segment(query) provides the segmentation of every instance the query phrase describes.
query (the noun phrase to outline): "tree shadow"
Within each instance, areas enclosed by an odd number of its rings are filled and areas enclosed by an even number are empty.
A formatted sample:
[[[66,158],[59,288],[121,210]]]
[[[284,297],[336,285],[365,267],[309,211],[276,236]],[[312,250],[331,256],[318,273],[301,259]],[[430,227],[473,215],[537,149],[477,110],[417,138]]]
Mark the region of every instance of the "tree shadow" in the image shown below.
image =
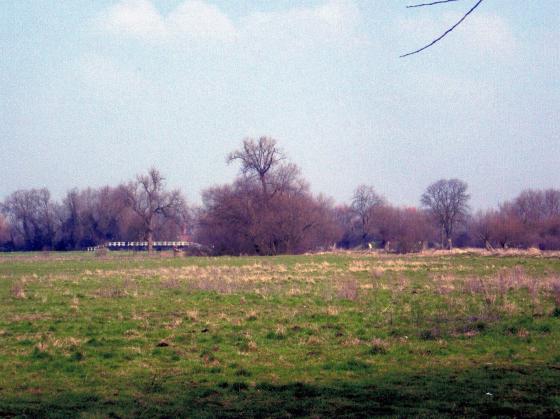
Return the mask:
[[[213,384],[186,382],[169,386],[146,387],[146,383],[131,383],[132,389],[111,398],[71,391],[48,395],[44,393],[40,395],[18,395],[0,400],[0,417],[72,417],[81,416],[112,417],[193,417],[201,418],[226,417],[370,417],[374,416],[395,417],[407,416],[476,417],[512,416],[531,417],[560,417],[560,366],[552,366],[500,368],[489,366],[466,370],[431,370],[426,373],[373,375],[366,380],[311,384],[297,382],[281,385],[263,382],[254,384],[243,381],[220,382]]]

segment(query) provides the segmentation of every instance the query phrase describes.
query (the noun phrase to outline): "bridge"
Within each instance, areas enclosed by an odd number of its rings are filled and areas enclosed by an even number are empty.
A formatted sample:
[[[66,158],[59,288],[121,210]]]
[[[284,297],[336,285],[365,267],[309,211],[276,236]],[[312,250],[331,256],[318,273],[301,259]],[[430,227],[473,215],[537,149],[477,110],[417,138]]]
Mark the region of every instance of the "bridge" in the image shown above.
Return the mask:
[[[108,242],[104,244],[92,247],[88,247],[86,251],[94,251],[98,249],[105,248],[112,250],[147,250],[148,246],[148,241],[114,241],[112,242]],[[193,248],[202,249],[206,247],[198,243],[186,241],[156,241],[152,242],[154,250],[186,249]]]

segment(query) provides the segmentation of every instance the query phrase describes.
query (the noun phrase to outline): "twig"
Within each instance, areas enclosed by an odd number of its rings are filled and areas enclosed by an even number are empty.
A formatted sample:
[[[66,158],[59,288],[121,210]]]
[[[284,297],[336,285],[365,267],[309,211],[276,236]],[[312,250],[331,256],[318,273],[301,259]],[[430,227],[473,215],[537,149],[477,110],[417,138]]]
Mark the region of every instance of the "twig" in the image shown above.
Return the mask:
[[[440,1],[435,1],[430,3],[426,3],[411,5],[406,6],[406,8],[415,8],[417,7],[430,6],[445,3],[460,1],[461,0],[438,0]]]
[[[400,56],[400,58],[406,57],[420,52],[430,47],[439,41],[452,31],[464,21],[484,0],[479,0],[461,19],[441,35],[430,43],[423,47],[419,49],[409,53]]]

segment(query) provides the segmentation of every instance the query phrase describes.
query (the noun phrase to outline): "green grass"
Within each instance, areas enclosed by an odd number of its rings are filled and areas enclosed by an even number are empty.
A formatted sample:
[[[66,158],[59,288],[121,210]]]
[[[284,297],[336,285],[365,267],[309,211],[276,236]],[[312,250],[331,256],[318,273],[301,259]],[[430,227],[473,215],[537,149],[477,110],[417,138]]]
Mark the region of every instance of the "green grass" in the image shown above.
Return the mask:
[[[363,254],[334,254],[268,257],[179,258],[123,253],[100,257],[85,253],[0,254],[0,416],[76,417],[217,417],[446,416],[560,416],[560,309],[553,285],[560,282],[559,258],[499,257],[470,255],[436,256],[379,256]]]

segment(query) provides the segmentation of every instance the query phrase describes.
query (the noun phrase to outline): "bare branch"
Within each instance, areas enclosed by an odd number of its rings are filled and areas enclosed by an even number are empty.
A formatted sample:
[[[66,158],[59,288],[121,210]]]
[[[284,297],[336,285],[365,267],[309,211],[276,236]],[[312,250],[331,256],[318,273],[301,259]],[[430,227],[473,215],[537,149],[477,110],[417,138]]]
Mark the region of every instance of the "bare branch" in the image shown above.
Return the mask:
[[[406,57],[420,52],[432,46],[436,43],[442,39],[452,31],[464,21],[484,0],[479,0],[461,19],[446,31],[440,36],[425,46],[419,49],[409,53],[400,56],[400,58]]]
[[[406,6],[406,8],[414,8],[426,6],[430,6],[439,4],[453,2],[460,1],[462,0],[438,0],[440,1],[435,1],[430,3],[426,3],[411,5]]]

